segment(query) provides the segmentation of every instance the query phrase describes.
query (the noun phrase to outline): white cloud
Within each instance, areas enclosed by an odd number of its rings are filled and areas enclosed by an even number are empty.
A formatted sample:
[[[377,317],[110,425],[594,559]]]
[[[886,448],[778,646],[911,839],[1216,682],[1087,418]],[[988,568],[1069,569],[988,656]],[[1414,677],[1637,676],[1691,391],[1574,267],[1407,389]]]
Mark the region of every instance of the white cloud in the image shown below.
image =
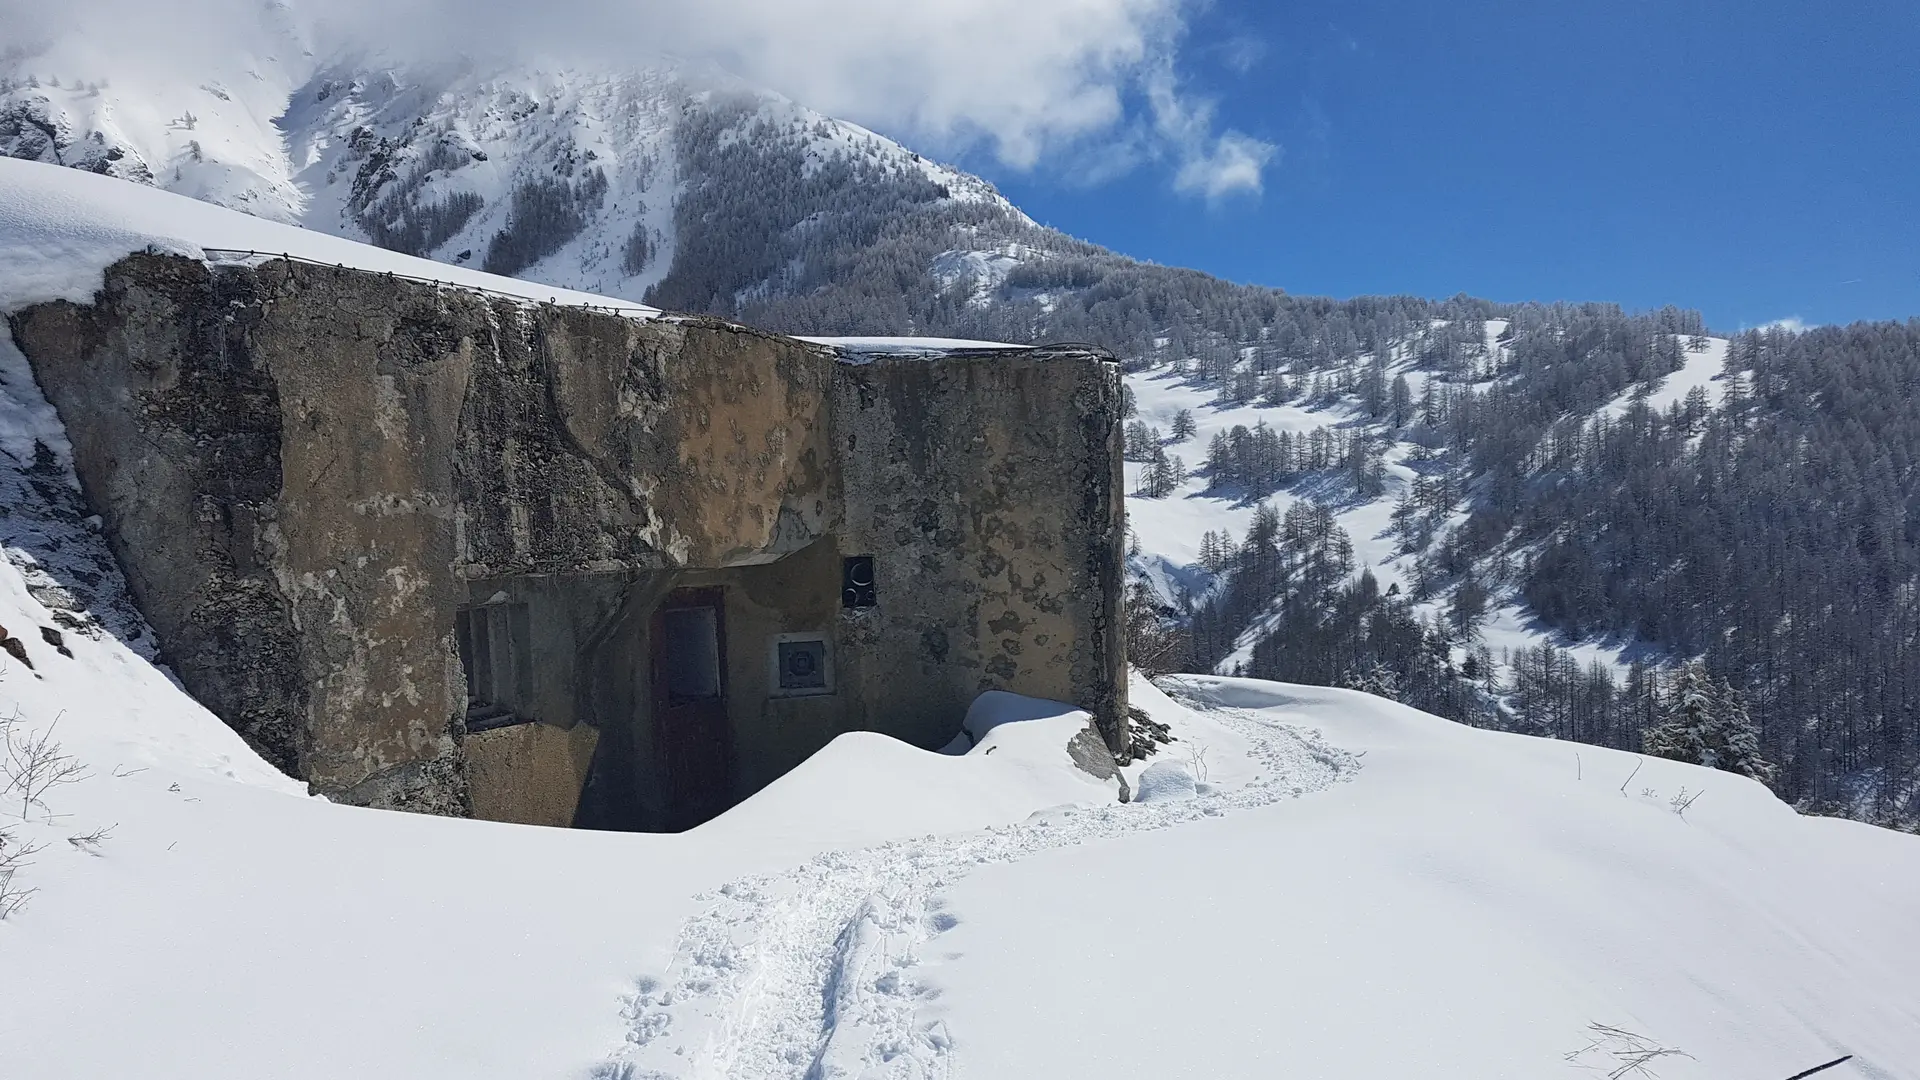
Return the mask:
[[[1177,92],[1171,77],[1189,9],[1205,0],[540,0],[177,0],[160,5],[148,0],[0,0],[0,23],[16,41],[84,36],[92,52],[132,62],[217,55],[237,25],[257,25],[263,9],[308,25],[320,50],[371,42],[401,58],[462,54],[504,58],[527,65],[633,65],[663,54],[716,64],[824,112],[912,138],[937,152],[958,153],[982,147],[1017,169],[1146,138],[1149,146],[1128,152],[1134,159],[1171,161],[1178,189],[1211,196],[1257,190],[1275,148],[1235,132],[1214,133],[1212,105]],[[1129,102],[1148,101],[1146,116],[1130,115]]]
[[[1814,324],[1809,324],[1802,317],[1795,315],[1773,320],[1760,325],[1757,329],[1763,330],[1780,330],[1790,333],[1797,334],[1802,333],[1812,328]]]
[[[1262,190],[1264,169],[1279,151],[1275,145],[1229,130],[1219,135],[1205,152],[1188,158],[1181,166],[1175,178],[1175,189],[1185,192],[1205,194],[1211,200],[1238,193],[1258,194]]]
[[[1177,157],[1176,190],[1202,195],[1215,200],[1234,194],[1259,194],[1263,188],[1264,170],[1280,151],[1277,146],[1234,130],[1216,131],[1214,102],[1182,93],[1169,63],[1154,71],[1145,81],[1155,130],[1161,142]]]

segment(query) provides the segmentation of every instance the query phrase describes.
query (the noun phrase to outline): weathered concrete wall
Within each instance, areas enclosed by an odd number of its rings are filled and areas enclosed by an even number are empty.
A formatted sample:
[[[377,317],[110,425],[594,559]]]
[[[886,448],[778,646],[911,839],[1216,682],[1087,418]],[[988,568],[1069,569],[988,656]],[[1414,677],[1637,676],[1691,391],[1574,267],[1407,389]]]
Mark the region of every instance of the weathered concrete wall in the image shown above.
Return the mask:
[[[450,628],[468,577],[653,568],[687,561],[723,565],[773,559],[818,537],[838,503],[825,462],[831,357],[819,348],[718,323],[638,321],[568,309],[533,308],[376,275],[280,263],[215,271],[191,260],[135,255],[112,268],[95,305],[42,304],[13,318],[11,331],[70,430],[79,472],[182,682],[284,769],[340,800],[453,814],[468,809],[459,743],[465,700]]]
[[[1071,701],[1094,711],[1111,746],[1124,746],[1118,370],[1083,350],[842,364],[826,349],[709,320],[639,321],[576,309],[536,308],[366,273],[279,263],[216,270],[186,259],[139,255],[114,266],[93,305],[47,304],[15,315],[10,329],[68,427],[78,470],[142,606],[187,688],[283,768],[343,802],[532,822],[644,828],[667,818],[652,763],[649,617],[673,587],[725,587],[732,801],[760,788],[845,730],[878,729],[932,748],[949,740],[977,692],[997,688]],[[532,724],[467,734],[456,611],[496,602],[524,605],[532,682],[508,704]],[[819,631],[832,641],[838,692],[820,697],[773,697],[767,657],[778,634]],[[879,606],[840,608],[841,558],[877,558]]]
[[[597,729],[583,724],[567,730],[543,723],[532,723],[469,734],[464,745],[473,815],[481,819],[567,828],[575,823],[580,794],[586,781],[599,736]]]
[[[442,598],[450,592],[456,548],[453,459],[463,399],[485,349],[487,306],[466,295],[441,298],[380,278],[361,285],[338,274],[307,269],[311,284],[297,284],[284,273],[222,272],[215,279],[251,281],[257,297],[245,314],[244,352],[273,381],[279,406],[279,491],[251,558],[272,570],[299,640],[290,662],[307,689],[305,776],[324,793],[348,802],[458,813],[467,797],[452,717],[465,710],[460,670],[451,653]],[[176,657],[190,689],[207,680],[186,675],[196,658]],[[130,295],[146,283],[129,274]],[[53,399],[64,411],[70,394]],[[181,364],[205,361],[186,354]]]
[[[1093,712],[1116,755],[1123,752],[1125,663],[1120,606],[1124,531],[1118,424],[1122,391],[1117,366],[1071,349],[1064,356],[1044,352],[924,359],[884,359],[840,368],[836,385],[836,421],[847,506],[837,540],[846,553],[875,555],[879,606],[849,613],[842,628],[850,676],[868,717],[884,717],[907,738],[931,748],[951,738],[959,726],[951,705],[993,688],[1075,703]]]
[[[799,549],[823,533],[839,500],[829,465],[827,410],[833,359],[821,350],[714,321],[636,321],[578,309],[544,308],[533,311],[501,304],[467,395],[456,471],[461,508],[459,558],[469,576],[608,570],[636,566],[725,566],[769,560]]]
[[[299,665],[299,633],[272,566],[281,470],[282,418],[278,390],[266,363],[249,345],[261,308],[259,283],[250,277],[214,277],[199,262],[144,258],[121,265],[92,306],[53,304],[34,308],[13,319],[12,331],[67,426],[77,468],[141,609],[163,636],[165,656],[199,699],[280,768],[304,777],[311,743],[306,723],[310,686]]]

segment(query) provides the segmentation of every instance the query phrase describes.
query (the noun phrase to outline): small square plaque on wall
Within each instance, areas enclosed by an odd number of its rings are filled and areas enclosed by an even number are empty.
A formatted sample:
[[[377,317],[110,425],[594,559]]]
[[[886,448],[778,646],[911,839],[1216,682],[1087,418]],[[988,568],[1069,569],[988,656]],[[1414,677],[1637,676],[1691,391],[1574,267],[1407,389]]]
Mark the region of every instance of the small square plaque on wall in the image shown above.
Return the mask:
[[[769,654],[770,668],[769,677],[770,697],[793,697],[832,694],[834,690],[831,644],[827,634],[816,632],[775,635]]]

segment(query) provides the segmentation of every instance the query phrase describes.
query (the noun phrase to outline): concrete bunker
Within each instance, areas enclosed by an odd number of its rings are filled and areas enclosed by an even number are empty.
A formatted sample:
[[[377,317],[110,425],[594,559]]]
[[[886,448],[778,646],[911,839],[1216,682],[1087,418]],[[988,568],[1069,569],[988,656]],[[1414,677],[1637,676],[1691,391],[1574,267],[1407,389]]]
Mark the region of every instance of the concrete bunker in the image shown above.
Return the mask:
[[[1118,433],[1122,389],[1111,357],[1086,349],[841,349],[691,316],[637,319],[284,260],[216,267],[177,257],[134,255],[113,266],[92,304],[46,303],[12,315],[9,329],[66,424],[78,473],[136,596],[186,688],[279,766],[340,802],[528,823],[658,831],[691,827],[751,794],[845,731],[874,729],[931,749],[950,741],[977,693],[1000,688],[1084,706],[1116,756],[1127,748],[1120,600],[1123,525]]]

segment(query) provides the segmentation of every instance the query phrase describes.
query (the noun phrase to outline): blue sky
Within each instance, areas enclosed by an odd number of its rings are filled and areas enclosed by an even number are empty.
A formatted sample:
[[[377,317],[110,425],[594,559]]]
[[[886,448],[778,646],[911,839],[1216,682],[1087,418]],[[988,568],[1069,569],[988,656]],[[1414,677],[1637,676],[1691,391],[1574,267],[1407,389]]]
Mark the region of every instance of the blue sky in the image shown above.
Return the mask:
[[[1189,17],[1178,69],[1188,90],[1217,100],[1219,124],[1280,145],[1260,193],[1210,200],[1174,192],[1171,168],[1144,168],[1089,186],[1057,160],[1030,171],[969,159],[1036,219],[1134,256],[1307,294],[1466,293],[1498,300],[1609,300],[1637,309],[1671,303],[1703,310],[1711,327],[1729,330],[1792,316],[1814,323],[1920,316],[1920,2],[1848,0],[1833,4],[1696,0],[1536,3],[1479,0],[1441,5],[1371,2],[1269,4],[1221,0]]]

